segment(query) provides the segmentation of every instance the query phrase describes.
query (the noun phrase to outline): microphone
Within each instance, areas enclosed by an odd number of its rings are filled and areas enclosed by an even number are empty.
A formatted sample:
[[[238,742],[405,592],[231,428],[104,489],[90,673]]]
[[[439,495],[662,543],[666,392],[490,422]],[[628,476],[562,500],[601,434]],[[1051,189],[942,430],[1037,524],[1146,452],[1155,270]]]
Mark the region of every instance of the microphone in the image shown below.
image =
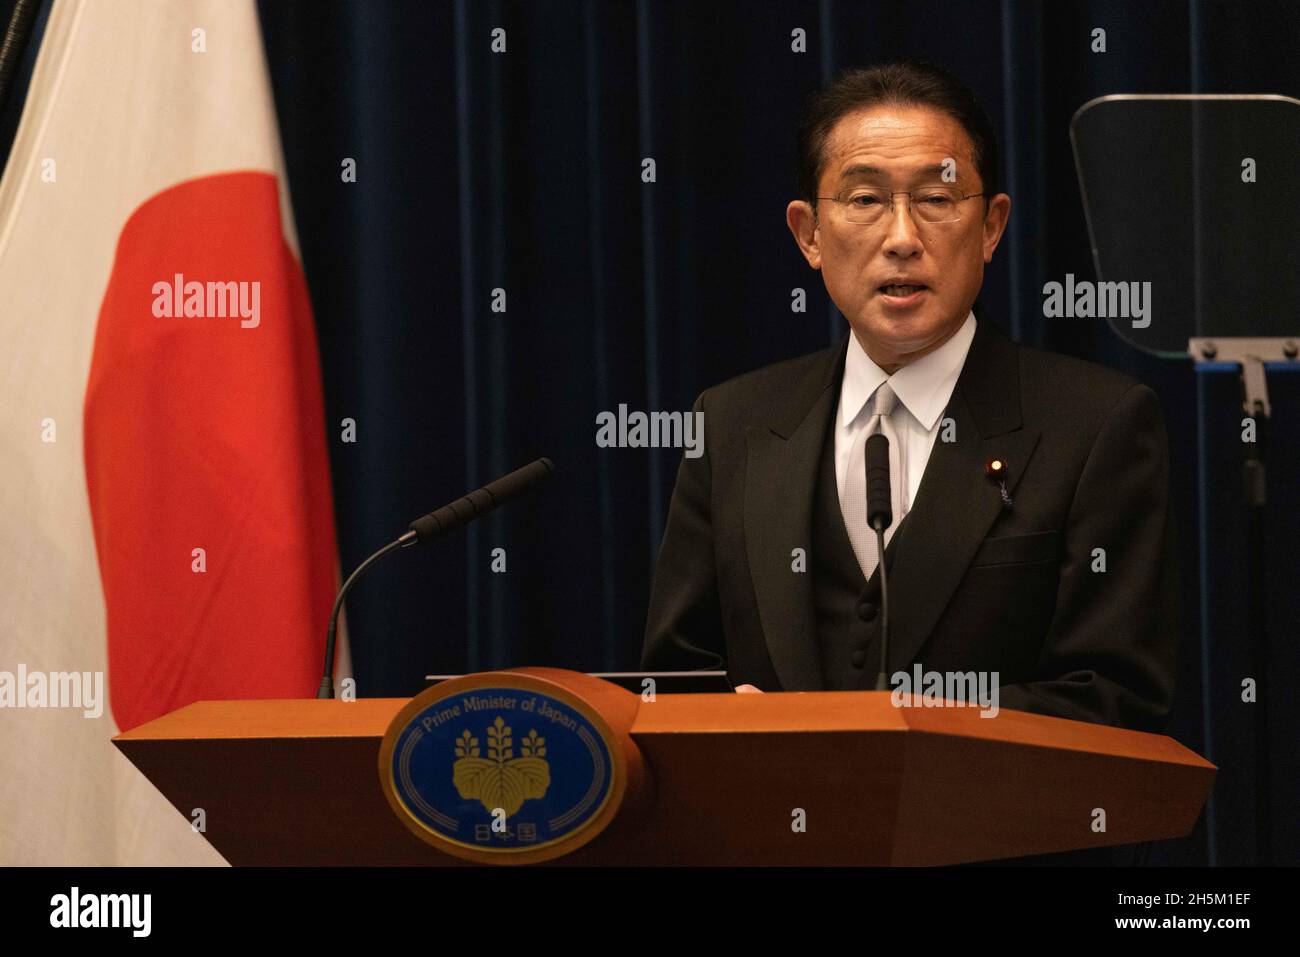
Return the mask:
[[[882,432],[876,432],[867,438],[864,449],[866,476],[867,504],[867,519],[870,526],[882,532],[890,526],[893,520],[891,502],[889,447],[889,440]]]
[[[889,454],[889,440],[883,433],[877,432],[868,437],[864,446],[867,498],[867,516],[869,525],[875,530],[877,538],[881,587],[881,661],[876,683],[876,691],[888,690],[887,669],[889,634],[889,599],[884,534],[893,521],[891,501]]]
[[[346,594],[365,571],[391,551],[441,538],[498,508],[502,505],[531,491],[553,475],[556,466],[549,458],[543,457],[480,488],[447,505],[412,522],[405,533],[367,558],[345,581],[335,601],[329,623],[323,676],[316,698],[331,700],[334,696],[333,674],[335,659],[337,622]]]
[[[449,534],[500,506],[530,491],[553,474],[555,464],[548,458],[543,457],[447,505],[412,522],[405,539],[414,531],[414,539],[404,542],[403,546],[431,541]]]

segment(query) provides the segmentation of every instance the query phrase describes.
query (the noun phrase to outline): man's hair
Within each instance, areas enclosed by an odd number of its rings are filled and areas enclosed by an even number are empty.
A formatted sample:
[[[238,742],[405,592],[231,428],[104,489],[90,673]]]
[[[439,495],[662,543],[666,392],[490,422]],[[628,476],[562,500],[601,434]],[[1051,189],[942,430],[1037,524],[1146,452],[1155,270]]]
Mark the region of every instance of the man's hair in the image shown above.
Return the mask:
[[[963,127],[973,143],[975,165],[981,179],[986,201],[1000,189],[998,144],[992,125],[970,88],[950,73],[928,62],[911,59],[901,59],[844,71],[808,98],[797,131],[796,156],[796,185],[801,197],[816,207],[819,181],[826,162],[825,148],[831,132],[842,117],[862,109],[883,105],[930,107],[948,115]]]

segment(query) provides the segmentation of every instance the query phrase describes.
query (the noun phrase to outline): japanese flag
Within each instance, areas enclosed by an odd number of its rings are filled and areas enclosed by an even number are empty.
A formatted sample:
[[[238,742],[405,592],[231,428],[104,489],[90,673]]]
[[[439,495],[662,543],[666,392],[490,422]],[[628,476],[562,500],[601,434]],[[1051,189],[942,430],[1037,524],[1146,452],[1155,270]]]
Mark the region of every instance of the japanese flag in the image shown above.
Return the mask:
[[[113,734],[204,699],[311,697],[319,681],[324,631],[336,582],[336,549],[316,337],[293,226],[263,46],[253,0],[55,0],[0,188],[0,764],[0,864],[137,864],[222,863],[194,826],[196,809],[174,809],[109,742]],[[106,700],[90,702],[98,673]]]

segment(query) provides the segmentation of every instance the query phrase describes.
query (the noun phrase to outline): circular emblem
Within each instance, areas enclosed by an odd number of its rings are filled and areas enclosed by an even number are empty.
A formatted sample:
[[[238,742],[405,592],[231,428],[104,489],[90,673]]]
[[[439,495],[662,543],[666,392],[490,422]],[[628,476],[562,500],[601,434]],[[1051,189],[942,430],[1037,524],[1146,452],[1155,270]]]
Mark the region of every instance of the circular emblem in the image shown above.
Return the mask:
[[[417,836],[451,854],[470,860],[521,863],[561,856],[592,840],[616,813],[625,784],[624,754],[601,716],[568,690],[522,674],[488,673],[447,681],[415,697],[395,718],[384,737],[380,757],[381,784],[396,813]]]

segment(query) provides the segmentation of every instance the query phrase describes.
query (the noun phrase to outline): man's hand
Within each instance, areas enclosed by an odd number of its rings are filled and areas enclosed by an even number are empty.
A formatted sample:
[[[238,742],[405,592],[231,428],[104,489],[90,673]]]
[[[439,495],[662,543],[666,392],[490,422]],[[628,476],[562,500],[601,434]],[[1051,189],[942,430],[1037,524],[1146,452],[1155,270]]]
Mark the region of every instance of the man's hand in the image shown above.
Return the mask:
[[[751,684],[743,684],[738,686],[734,689],[736,693],[763,693],[761,690]]]

